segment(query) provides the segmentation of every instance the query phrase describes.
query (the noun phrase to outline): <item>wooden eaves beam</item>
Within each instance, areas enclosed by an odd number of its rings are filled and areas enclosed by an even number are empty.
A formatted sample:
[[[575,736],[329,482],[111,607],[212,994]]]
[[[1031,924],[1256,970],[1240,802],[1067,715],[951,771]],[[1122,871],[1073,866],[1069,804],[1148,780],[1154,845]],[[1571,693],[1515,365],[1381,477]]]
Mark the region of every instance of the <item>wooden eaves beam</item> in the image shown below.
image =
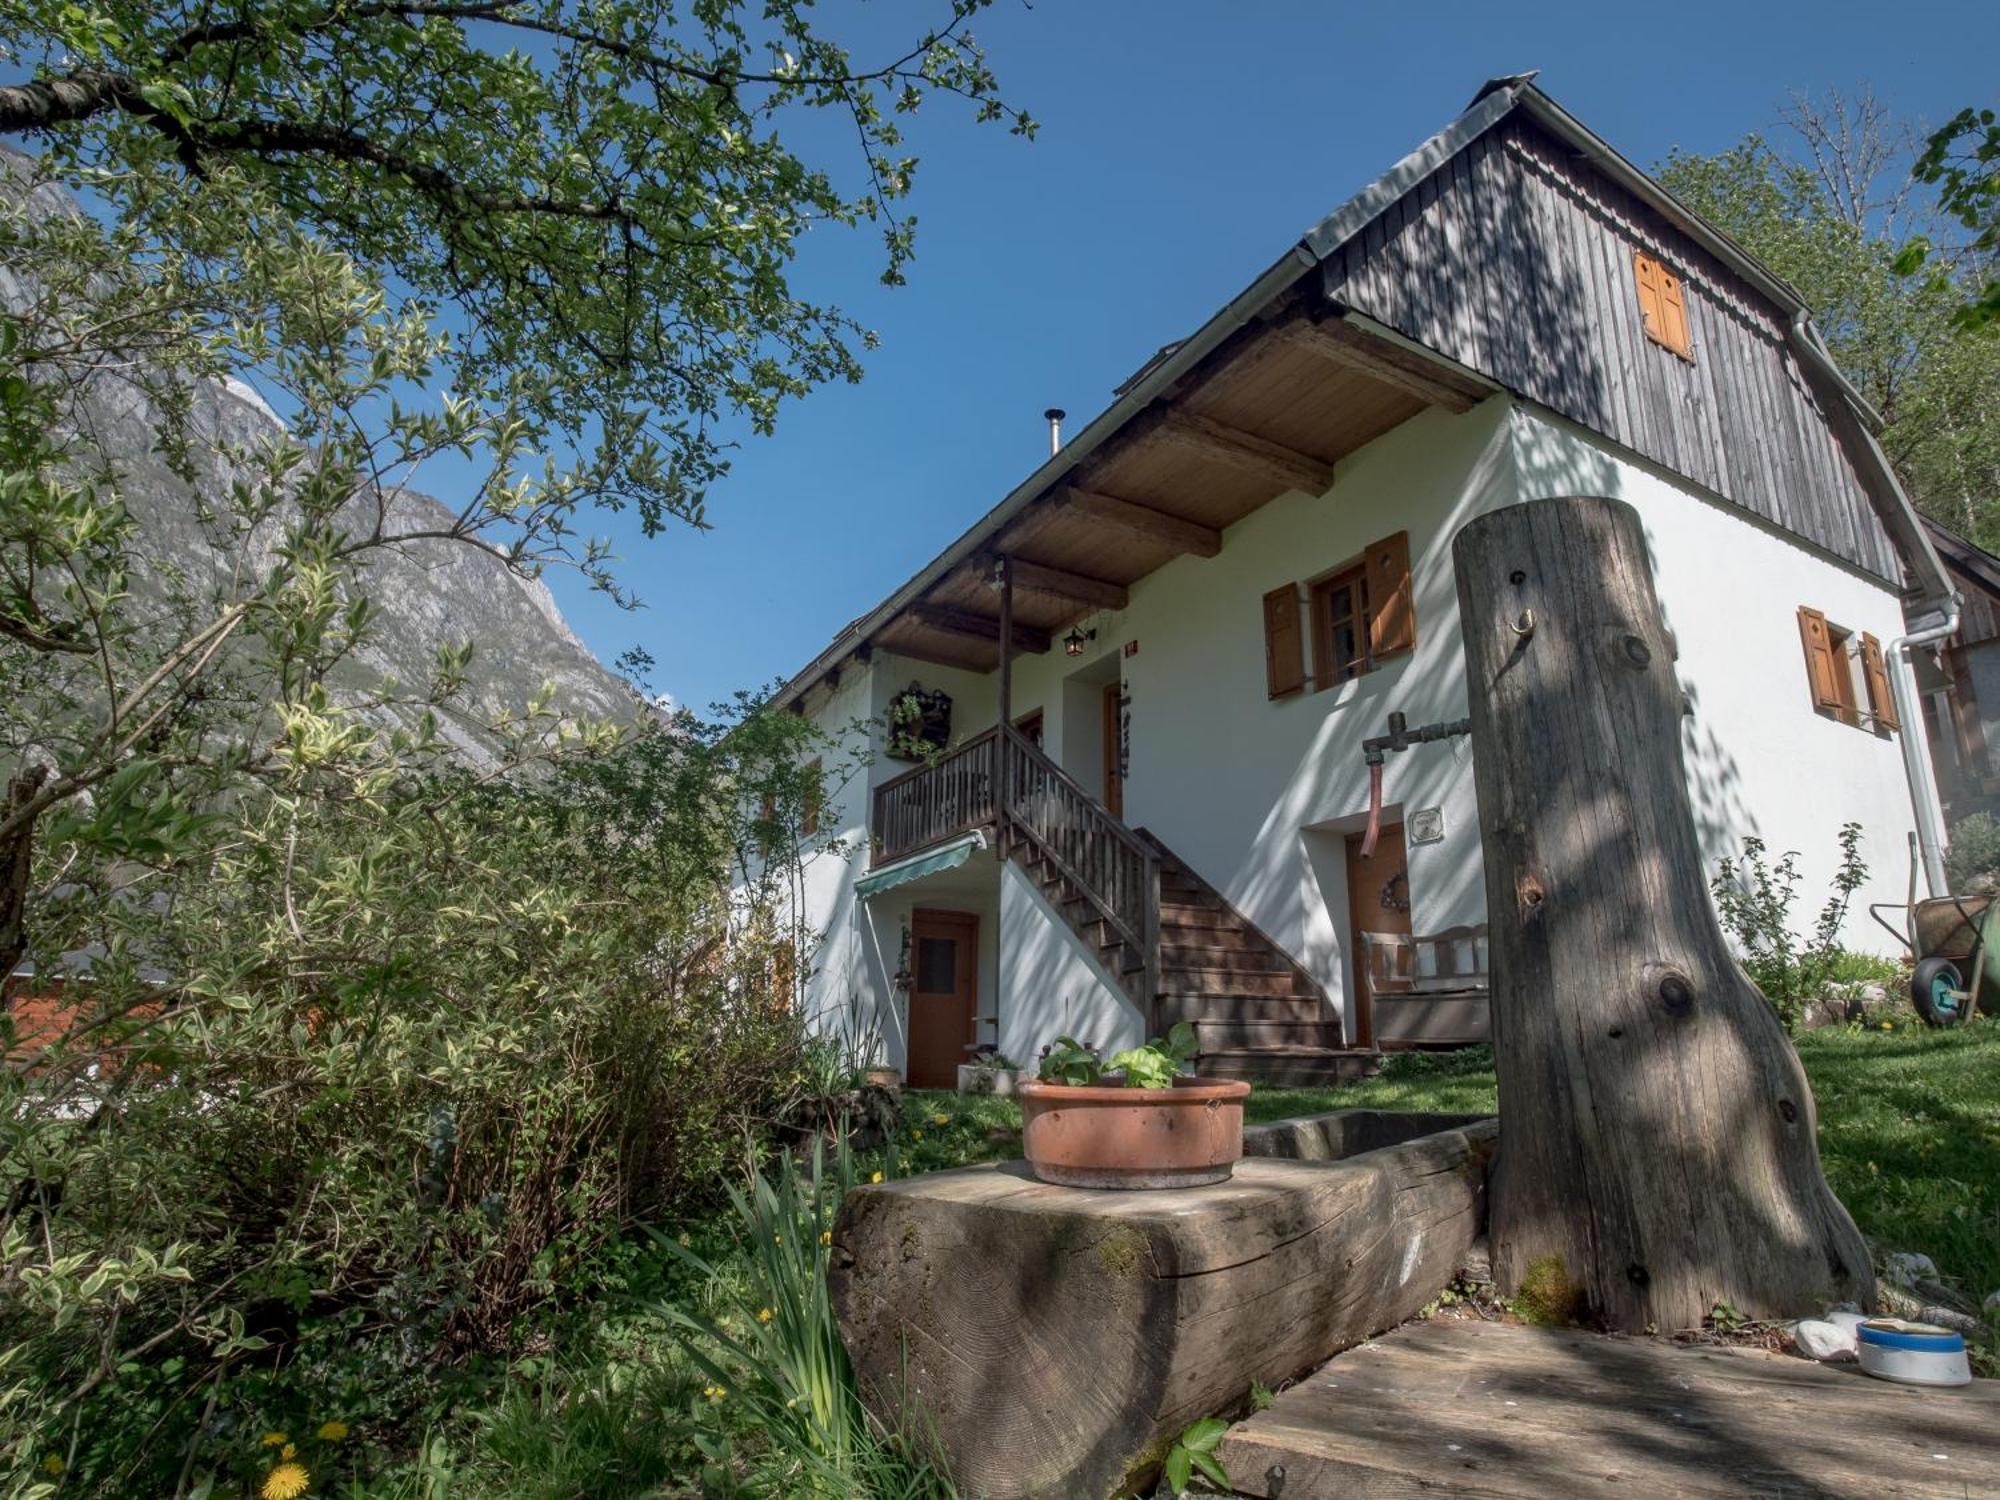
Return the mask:
[[[1428,403],[1458,414],[1470,410],[1484,395],[1471,390],[1469,382],[1452,383],[1434,362],[1336,318],[1317,323],[1301,319],[1287,324],[1274,332],[1272,338],[1327,361],[1393,386]]]
[[[997,645],[1001,636],[1001,626],[998,619],[955,607],[931,603],[919,603],[911,607],[909,614],[922,627],[942,633]],[[1016,622],[1012,631],[1014,650],[1045,655],[1051,649],[1051,632]]]
[[[1206,557],[1216,556],[1221,548],[1221,533],[1215,528],[1124,499],[1076,486],[1061,486],[1050,497],[1053,505],[1143,540],[1181,552]]]
[[[1125,609],[1130,601],[1127,587],[1117,583],[1014,557],[1009,561],[1016,589],[1054,596],[1075,603],[1102,609]]]
[[[1271,440],[1184,410],[1166,410],[1156,415],[1144,430],[1143,441],[1170,443],[1286,488],[1317,495],[1332,487],[1334,465]]]

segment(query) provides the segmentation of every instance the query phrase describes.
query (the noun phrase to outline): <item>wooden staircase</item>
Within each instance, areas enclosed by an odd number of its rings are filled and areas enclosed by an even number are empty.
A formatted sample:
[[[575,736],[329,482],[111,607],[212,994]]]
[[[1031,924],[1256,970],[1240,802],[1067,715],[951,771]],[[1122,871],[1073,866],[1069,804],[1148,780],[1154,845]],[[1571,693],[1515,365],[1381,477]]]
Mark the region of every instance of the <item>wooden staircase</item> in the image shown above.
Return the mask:
[[[877,787],[872,828],[877,860],[893,859],[973,827],[991,828],[1001,853],[1021,866],[1067,923],[1122,982],[1157,1034],[1184,1020],[1195,1025],[1198,1074],[1290,1086],[1324,1086],[1363,1076],[1380,1067],[1379,1051],[1345,1048],[1326,993],[1308,972],[1150,833],[1126,826],[1012,726],[1005,725],[965,742],[939,760]]]

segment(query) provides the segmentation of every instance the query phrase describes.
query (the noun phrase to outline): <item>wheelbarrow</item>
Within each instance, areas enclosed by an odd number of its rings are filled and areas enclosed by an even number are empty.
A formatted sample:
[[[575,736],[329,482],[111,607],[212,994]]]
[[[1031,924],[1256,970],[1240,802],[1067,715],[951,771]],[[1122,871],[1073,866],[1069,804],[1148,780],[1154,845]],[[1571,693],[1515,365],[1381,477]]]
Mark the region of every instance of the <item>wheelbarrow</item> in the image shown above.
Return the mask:
[[[2000,966],[1987,963],[1988,950],[2000,939],[2000,902],[1993,894],[1949,895],[1905,904],[1881,903],[1869,906],[1870,915],[1908,947],[1915,960],[1909,987],[1916,1011],[1929,1025],[1942,1027],[1962,1023],[1975,1009],[1990,1015],[2000,1015]],[[1884,917],[1883,912],[1901,912],[1904,925],[1898,927]]]

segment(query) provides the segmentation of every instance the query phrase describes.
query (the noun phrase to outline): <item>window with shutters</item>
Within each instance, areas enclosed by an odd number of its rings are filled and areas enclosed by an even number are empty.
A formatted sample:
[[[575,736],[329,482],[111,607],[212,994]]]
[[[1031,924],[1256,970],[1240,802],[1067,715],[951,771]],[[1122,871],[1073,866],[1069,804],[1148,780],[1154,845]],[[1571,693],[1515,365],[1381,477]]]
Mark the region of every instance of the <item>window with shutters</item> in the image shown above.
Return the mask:
[[[1644,330],[1648,338],[1685,359],[1693,361],[1693,350],[1684,293],[1680,279],[1659,261],[1643,252],[1636,252],[1634,259],[1636,285]]]
[[[1806,663],[1809,697],[1815,710],[1842,723],[1884,734],[1900,729],[1885,655],[1877,637],[1830,622],[1822,611],[1802,605],[1797,614]]]
[[[1356,563],[1309,584],[1313,648],[1313,673],[1315,690],[1321,690],[1366,673],[1371,667],[1369,598],[1366,566]]]
[[[1264,595],[1267,688],[1273,699],[1304,692],[1309,681],[1316,692],[1362,676],[1392,657],[1414,650],[1416,636],[1408,537],[1406,531],[1373,542],[1363,554],[1305,582],[1301,610],[1301,587],[1291,583]],[[1309,646],[1311,671],[1306,671]]]

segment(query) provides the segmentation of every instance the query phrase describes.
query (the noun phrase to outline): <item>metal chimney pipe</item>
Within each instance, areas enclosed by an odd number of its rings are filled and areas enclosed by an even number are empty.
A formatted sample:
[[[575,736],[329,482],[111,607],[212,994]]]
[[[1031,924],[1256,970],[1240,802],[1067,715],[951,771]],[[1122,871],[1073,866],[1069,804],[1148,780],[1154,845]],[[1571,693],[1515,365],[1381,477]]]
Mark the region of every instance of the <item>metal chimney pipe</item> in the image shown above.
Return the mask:
[[[1061,425],[1067,413],[1061,408],[1051,407],[1044,412],[1044,416],[1049,424],[1050,452],[1052,457],[1060,451],[1061,443]]]

